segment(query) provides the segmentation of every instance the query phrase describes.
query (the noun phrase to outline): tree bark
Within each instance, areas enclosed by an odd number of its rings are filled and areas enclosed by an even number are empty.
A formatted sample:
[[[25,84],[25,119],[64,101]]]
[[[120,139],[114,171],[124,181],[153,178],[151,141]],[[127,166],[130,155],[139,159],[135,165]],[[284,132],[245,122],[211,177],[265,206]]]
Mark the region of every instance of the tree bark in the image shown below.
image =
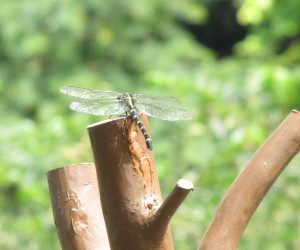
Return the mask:
[[[130,118],[119,118],[91,125],[88,129],[98,177],[102,207],[111,249],[126,250],[173,250],[173,244],[169,222],[176,209],[187,195],[192,189],[192,185],[188,182],[182,185],[177,183],[172,195],[163,202],[160,190],[160,187],[154,163],[154,159],[153,152],[147,149],[144,137],[136,123]],[[145,116],[141,115],[141,118],[148,132],[149,130],[147,120]],[[173,209],[170,204],[174,205]]]
[[[237,248],[239,242],[243,232],[249,221],[262,199],[292,158],[297,154],[300,148],[300,112],[293,110],[289,115],[258,150],[246,165],[244,169],[234,182],[227,192],[211,223],[206,232],[200,246],[200,250],[232,250]]]
[[[101,208],[99,192],[96,172],[94,164],[76,164],[71,166],[55,169],[47,173],[55,224],[60,242],[63,250],[108,250],[110,249],[106,230]]]

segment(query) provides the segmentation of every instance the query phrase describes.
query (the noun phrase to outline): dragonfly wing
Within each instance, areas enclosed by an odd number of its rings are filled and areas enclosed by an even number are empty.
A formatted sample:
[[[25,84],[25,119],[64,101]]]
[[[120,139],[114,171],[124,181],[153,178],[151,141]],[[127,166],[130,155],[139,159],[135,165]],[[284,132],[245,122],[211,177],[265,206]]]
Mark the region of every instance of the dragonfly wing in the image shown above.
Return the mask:
[[[89,114],[98,116],[111,115],[120,115],[125,113],[126,112],[125,107],[118,102],[113,103],[109,102],[105,103],[104,102],[100,103],[99,102],[98,100],[79,100],[81,101],[76,101],[71,103],[69,108],[75,111]]]
[[[60,88],[60,92],[67,95],[74,96],[79,98],[88,99],[117,99],[120,94],[121,93],[110,91],[92,90],[88,89],[71,86],[64,86]]]
[[[142,105],[138,103],[136,105],[137,110],[147,115],[165,120],[173,121],[180,120],[187,120],[192,119],[192,116],[190,112],[180,108],[176,107],[164,107],[153,105]]]
[[[161,107],[178,107],[180,106],[180,102],[177,98],[173,97],[155,96],[148,95],[144,94],[133,94],[133,101],[134,99],[135,103],[139,103],[143,105],[153,105]]]

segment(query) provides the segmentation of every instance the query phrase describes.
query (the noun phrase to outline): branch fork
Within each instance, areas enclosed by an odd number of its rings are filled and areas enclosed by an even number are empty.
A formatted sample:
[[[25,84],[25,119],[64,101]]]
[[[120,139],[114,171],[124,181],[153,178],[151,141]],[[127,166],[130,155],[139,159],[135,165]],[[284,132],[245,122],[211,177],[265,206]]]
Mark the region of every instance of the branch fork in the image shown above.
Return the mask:
[[[171,218],[188,194],[193,189],[193,185],[187,180],[179,180],[170,195],[163,201],[160,190],[159,182],[154,164],[154,159],[153,152],[147,149],[143,135],[137,125],[130,119],[125,123],[124,123],[124,117],[94,124],[88,127],[99,183],[102,207],[104,212],[104,216],[111,247],[113,249],[119,249],[168,250],[174,249],[169,224]],[[142,115],[141,120],[149,132],[149,129],[146,117]],[[126,129],[124,135],[124,125],[126,123]]]

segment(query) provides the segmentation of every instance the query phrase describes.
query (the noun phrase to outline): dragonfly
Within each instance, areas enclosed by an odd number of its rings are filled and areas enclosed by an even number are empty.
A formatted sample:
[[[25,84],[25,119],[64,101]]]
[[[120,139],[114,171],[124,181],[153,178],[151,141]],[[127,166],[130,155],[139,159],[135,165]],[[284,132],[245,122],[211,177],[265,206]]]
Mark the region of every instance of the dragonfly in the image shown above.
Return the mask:
[[[153,149],[152,139],[150,137],[146,129],[139,116],[139,112],[148,116],[170,121],[184,120],[188,120],[192,118],[192,116],[190,112],[182,108],[179,100],[175,97],[155,96],[139,93],[123,93],[111,91],[94,90],[72,86],[64,86],[60,88],[60,92],[67,95],[72,96],[78,99],[70,103],[69,107],[72,110],[97,116],[121,116],[132,117],[142,132],[145,139],[146,145],[149,150]]]

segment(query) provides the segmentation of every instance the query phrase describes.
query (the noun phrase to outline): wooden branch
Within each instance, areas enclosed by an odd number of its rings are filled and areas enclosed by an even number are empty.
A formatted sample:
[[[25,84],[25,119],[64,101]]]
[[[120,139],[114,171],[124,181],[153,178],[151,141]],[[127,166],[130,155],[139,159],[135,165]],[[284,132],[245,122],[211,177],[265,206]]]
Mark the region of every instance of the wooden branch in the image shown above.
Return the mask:
[[[170,228],[165,224],[174,213],[176,209],[169,208],[172,203],[178,206],[180,202],[184,199],[184,195],[176,188],[175,194],[171,195],[170,202],[164,202],[166,209],[159,210],[162,200],[159,183],[154,163],[153,152],[147,149],[144,137],[139,128],[131,119],[119,118],[95,124],[88,127],[89,134],[99,181],[102,207],[110,243],[111,249],[126,250],[130,249],[157,250],[173,250],[173,244]],[[142,121],[149,132],[147,120],[145,116],[141,116]],[[162,219],[163,216],[168,216],[169,218],[164,218],[164,223],[159,224],[157,219]],[[156,230],[159,230],[160,236],[157,236]],[[157,216],[157,211],[162,211],[159,216]]]
[[[49,171],[47,175],[55,223],[60,242],[63,250],[89,250],[93,249],[98,250],[108,250],[110,249],[106,230],[101,208],[99,192],[96,172],[94,164],[77,164],[66,167],[56,169]]]
[[[153,239],[158,242],[163,240],[162,236],[164,236],[164,232],[166,232],[168,226],[171,218],[175,213],[181,204],[187,196],[193,189],[193,185],[189,180],[181,179],[176,183],[176,185],[173,190],[163,202],[159,208],[156,212],[154,216],[152,216],[152,220],[150,223],[150,227],[153,232]]]
[[[268,139],[257,151],[247,164],[244,169],[229,189],[226,194],[211,223],[205,234],[200,247],[201,250],[232,250],[237,248],[239,242],[243,232],[249,221],[262,199],[292,158],[297,154],[300,148],[300,113],[297,111],[292,111],[289,115],[273,133]]]

